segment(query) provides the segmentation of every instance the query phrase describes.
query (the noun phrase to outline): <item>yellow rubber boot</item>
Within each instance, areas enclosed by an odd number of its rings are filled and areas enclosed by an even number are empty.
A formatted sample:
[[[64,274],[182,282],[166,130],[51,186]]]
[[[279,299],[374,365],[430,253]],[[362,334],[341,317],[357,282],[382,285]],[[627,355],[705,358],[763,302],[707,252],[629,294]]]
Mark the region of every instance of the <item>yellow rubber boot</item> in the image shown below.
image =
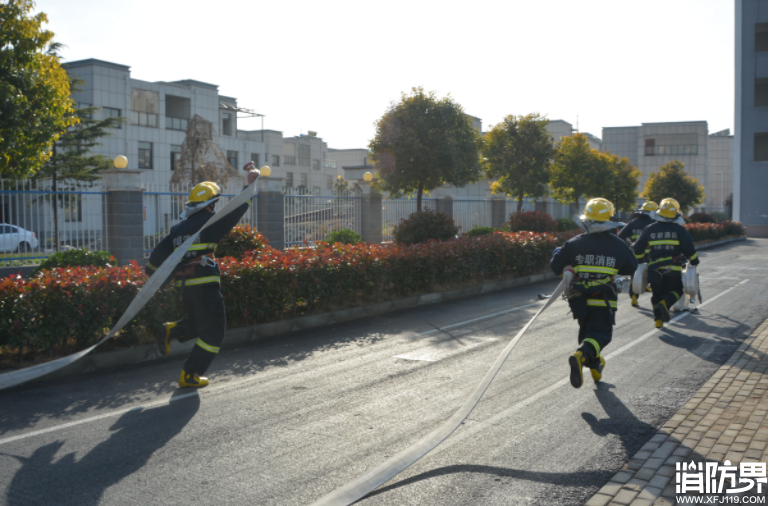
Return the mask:
[[[662,328],[663,326],[663,322],[661,319],[657,319],[656,321],[655,319],[655,328]]]
[[[639,307],[638,301],[637,297],[639,297],[635,294],[631,296],[631,306],[635,307]]]
[[[195,372],[187,370],[182,370],[179,379],[179,386],[182,388],[198,388],[207,386],[210,383],[207,377],[198,376]]]
[[[664,300],[659,303],[658,308],[659,306],[661,320],[664,322],[669,322],[670,320],[670,314],[668,306],[666,300],[665,302]]]
[[[599,355],[600,364],[594,368],[590,368],[591,375],[595,383],[601,381],[602,377],[602,372],[604,369],[606,363],[604,357]]]
[[[577,351],[572,355],[568,359],[571,370],[570,375],[570,380],[573,387],[578,388],[582,387],[583,381],[582,367],[586,361],[581,351]]]
[[[170,352],[170,347],[173,340],[171,336],[171,330],[177,326],[177,322],[166,322],[161,325],[157,335],[157,341],[159,353],[163,356],[168,356]]]

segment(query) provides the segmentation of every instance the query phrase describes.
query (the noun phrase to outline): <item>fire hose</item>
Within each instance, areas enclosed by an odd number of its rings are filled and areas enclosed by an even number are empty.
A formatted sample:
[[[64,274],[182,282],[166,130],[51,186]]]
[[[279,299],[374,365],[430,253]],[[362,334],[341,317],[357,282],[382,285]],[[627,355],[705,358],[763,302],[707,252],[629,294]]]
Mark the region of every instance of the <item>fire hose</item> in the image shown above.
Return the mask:
[[[569,279],[565,277],[543,306],[517,334],[504,349],[471,395],[454,415],[440,427],[409,447],[390,458],[375,468],[352,481],[338,488],[312,504],[311,506],[348,506],[363,497],[385,483],[416,462],[436,447],[453,433],[470,414],[521,337],[542,312],[558,299],[568,285]]]
[[[189,248],[197,239],[201,232],[253,197],[255,191],[257,179],[248,186],[222,208],[195,234],[188,239],[169,256],[149,279],[132,301],[122,316],[108,334],[93,346],[68,356],[59,359],[0,375],[0,391],[44,376],[73,363],[85,356],[111,338],[133,319],[163,285],[165,281],[177,266]]]

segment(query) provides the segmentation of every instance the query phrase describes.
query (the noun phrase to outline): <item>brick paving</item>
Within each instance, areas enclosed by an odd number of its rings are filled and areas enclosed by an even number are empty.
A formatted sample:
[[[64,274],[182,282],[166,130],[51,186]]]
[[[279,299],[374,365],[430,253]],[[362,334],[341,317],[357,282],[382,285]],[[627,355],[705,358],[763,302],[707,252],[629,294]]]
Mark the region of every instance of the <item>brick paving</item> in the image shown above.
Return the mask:
[[[678,413],[671,418],[630,460],[617,474],[588,501],[585,506],[667,506],[676,504],[675,466],[677,462],[723,462],[728,459],[733,466],[745,462],[767,462],[767,436],[769,432],[767,425],[767,323],[766,319],[741,345],[730,358]],[[763,492],[767,490],[767,484],[763,484]]]

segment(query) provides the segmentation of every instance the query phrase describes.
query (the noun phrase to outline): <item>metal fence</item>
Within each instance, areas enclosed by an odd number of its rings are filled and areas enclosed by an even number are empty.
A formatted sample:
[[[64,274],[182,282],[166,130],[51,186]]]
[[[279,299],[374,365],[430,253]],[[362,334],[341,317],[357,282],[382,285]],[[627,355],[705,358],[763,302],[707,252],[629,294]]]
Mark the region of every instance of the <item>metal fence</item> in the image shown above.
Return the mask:
[[[107,238],[106,203],[106,192],[102,192],[100,182],[87,183],[67,180],[57,182],[55,192],[52,180],[26,180],[20,181],[0,180],[0,266],[35,265],[56,251],[77,248],[83,248],[94,251],[108,250]]]
[[[453,218],[459,230],[460,235],[469,231],[475,227],[491,227],[491,201],[487,199],[455,199],[453,202]]]
[[[394,199],[382,198],[382,204],[383,208],[382,213],[382,234],[383,242],[392,242],[393,238],[393,229],[402,219],[406,219],[413,213],[417,211],[417,202],[416,198],[402,198]],[[437,204],[437,199],[422,198],[422,210],[427,209],[436,210]]]
[[[359,234],[361,233],[361,197],[355,195],[353,191],[342,191],[332,195],[311,195],[299,188],[284,188],[284,243],[286,247],[301,246],[306,242],[309,244],[326,239],[331,232],[346,229],[352,230]]]
[[[166,236],[172,227],[181,221],[180,215],[188,198],[191,187],[189,183],[180,184],[162,183],[145,183],[143,195],[144,255],[146,259],[162,238]],[[216,207],[220,209],[239,193],[242,188],[238,183],[223,188],[221,197]],[[239,224],[249,225],[255,228],[257,223],[257,207],[253,201],[247,213],[240,219]]]

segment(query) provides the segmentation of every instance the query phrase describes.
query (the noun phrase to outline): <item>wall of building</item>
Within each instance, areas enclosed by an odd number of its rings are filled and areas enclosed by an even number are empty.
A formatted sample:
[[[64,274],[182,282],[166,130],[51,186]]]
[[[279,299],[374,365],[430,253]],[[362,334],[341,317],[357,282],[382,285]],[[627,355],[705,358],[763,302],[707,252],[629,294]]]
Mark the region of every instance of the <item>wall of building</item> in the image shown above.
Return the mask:
[[[748,230],[749,235],[767,237],[767,194],[769,183],[767,176],[767,159],[756,159],[756,139],[762,139],[765,147],[767,131],[766,83],[767,75],[766,31],[767,15],[767,0],[735,0],[735,126],[734,149],[734,218],[742,222]],[[757,101],[758,79],[763,79],[763,100]],[[763,24],[763,38],[760,34],[759,24]]]
[[[709,169],[709,187],[707,193],[708,197],[704,205],[711,211],[715,211],[726,207],[724,202],[732,192],[733,186],[732,182],[733,176],[733,151],[734,137],[728,134],[728,130],[723,134],[713,134],[708,137]]]

